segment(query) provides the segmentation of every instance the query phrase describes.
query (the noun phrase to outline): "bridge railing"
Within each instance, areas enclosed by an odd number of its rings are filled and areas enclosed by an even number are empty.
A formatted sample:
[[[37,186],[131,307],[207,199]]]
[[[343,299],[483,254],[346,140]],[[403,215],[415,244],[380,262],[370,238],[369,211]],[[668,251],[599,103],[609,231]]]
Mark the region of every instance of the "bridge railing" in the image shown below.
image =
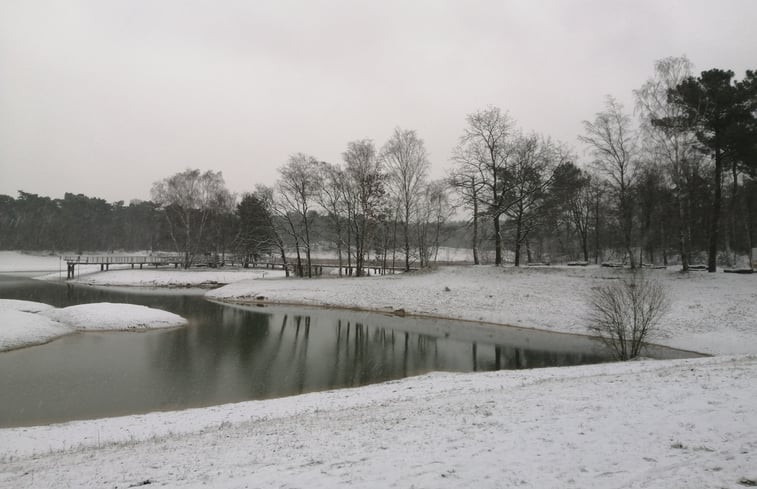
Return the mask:
[[[169,264],[180,263],[183,261],[183,257],[179,255],[158,255],[154,256],[142,255],[123,256],[115,255],[69,255],[61,258],[68,263],[83,264]]]

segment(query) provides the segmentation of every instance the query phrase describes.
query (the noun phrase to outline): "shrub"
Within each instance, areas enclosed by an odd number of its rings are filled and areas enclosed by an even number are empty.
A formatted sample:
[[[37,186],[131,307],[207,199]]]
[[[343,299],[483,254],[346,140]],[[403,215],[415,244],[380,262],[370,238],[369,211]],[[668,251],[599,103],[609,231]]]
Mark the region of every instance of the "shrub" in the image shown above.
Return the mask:
[[[593,288],[589,299],[590,307],[589,330],[611,349],[618,360],[629,360],[638,356],[649,337],[654,335],[655,329],[669,308],[669,300],[667,291],[658,281],[648,279],[641,271],[635,271],[628,276],[609,285]]]

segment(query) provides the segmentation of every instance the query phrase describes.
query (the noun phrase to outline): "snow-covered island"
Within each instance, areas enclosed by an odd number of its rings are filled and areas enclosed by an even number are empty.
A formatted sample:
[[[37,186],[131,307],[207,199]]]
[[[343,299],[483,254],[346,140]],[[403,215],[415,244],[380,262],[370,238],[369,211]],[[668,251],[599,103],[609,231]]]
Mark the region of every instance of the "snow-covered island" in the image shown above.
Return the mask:
[[[76,331],[118,330],[131,331],[183,326],[188,322],[180,316],[166,311],[138,305],[102,303],[84,304],[59,309],[47,304],[29,301],[0,299],[0,351],[41,344]]]
[[[94,485],[126,487],[144,484],[190,487],[317,487],[464,487],[744,487],[757,479],[757,277],[653,270],[672,296],[673,306],[655,342],[715,354],[713,358],[664,361],[642,361],[574,367],[467,374],[437,373],[359,388],[187,410],[0,430],[0,482],[11,487],[89,486]],[[427,273],[357,279],[242,280],[207,294],[215,300],[326,305],[443,316],[584,334],[585,294],[595,285],[618,278],[622,271],[596,268],[501,268],[481,266],[444,268]]]

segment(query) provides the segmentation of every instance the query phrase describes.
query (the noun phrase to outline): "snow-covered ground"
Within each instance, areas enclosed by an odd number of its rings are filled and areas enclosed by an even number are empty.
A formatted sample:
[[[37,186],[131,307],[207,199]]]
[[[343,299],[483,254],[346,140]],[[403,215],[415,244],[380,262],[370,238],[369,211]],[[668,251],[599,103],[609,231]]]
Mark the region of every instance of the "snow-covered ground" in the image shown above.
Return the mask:
[[[144,484],[173,487],[447,487],[609,488],[744,487],[757,479],[757,357],[716,357],[696,360],[610,364],[565,368],[468,374],[434,374],[367,387],[170,413],[160,413],[0,431],[0,484],[4,487],[132,487]]]
[[[261,300],[280,303],[296,303],[383,310],[403,309],[407,312],[498,323],[575,333],[586,333],[587,297],[593,287],[624,276],[628,271],[595,267],[553,267],[499,268],[491,266],[465,267],[443,267],[433,272],[391,276],[320,280],[294,279],[287,280],[238,282],[209,292],[208,297],[219,299]],[[670,293],[672,306],[653,341],[668,346],[714,354],[743,353],[757,353],[757,275],[693,272],[686,275],[672,270],[648,270],[649,277],[661,281]]]
[[[24,253],[13,251],[0,251],[0,272],[50,272],[57,271],[62,267],[65,275],[65,263],[62,263],[58,255]]]
[[[365,387],[201,409],[0,430],[0,487],[127,487],[153,483],[173,487],[512,487],[745,487],[757,482],[757,276],[657,271],[651,273],[668,287],[673,304],[656,341],[662,344],[720,354],[752,353],[748,356],[723,356],[693,360],[645,361],[551,369],[464,374],[438,373]],[[435,272],[359,279],[245,280],[208,293],[213,298],[250,300],[391,310],[585,333],[585,295],[596,285],[622,277],[622,270],[559,267],[514,269],[483,266],[443,268]]]
[[[183,326],[188,322],[182,317],[172,313],[139,305],[125,304],[97,303],[79,305],[58,309],[46,304],[28,301],[0,299],[0,351],[41,344],[75,331],[106,330],[139,330]]]

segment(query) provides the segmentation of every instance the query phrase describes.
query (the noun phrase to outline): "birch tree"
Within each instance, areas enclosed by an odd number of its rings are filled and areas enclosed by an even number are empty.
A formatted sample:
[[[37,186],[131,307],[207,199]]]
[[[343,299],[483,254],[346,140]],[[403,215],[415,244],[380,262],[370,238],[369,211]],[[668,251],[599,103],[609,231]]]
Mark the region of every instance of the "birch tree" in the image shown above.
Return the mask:
[[[345,170],[347,178],[345,187],[347,199],[351,202],[352,214],[351,222],[355,245],[356,275],[362,276],[365,259],[368,252],[371,241],[375,219],[380,211],[385,193],[384,178],[381,162],[372,141],[367,139],[350,142],[343,156],[346,166]]]
[[[692,128],[681,124],[665,124],[664,121],[683,120],[685,110],[669,100],[668,93],[690,76],[694,65],[685,57],[668,57],[655,62],[654,75],[638,90],[634,91],[637,109],[640,113],[641,127],[645,149],[651,160],[661,165],[672,190],[676,205],[678,228],[678,251],[683,271],[689,271],[689,257],[691,244],[690,231],[689,201],[692,197],[689,188],[691,179],[701,158],[695,147],[696,139]]]
[[[311,236],[312,226],[310,214],[315,203],[316,197],[321,187],[318,161],[313,157],[302,153],[298,153],[291,156],[286,164],[279,169],[280,178],[277,184],[279,198],[280,212],[290,225],[290,229],[295,240],[298,260],[298,272],[301,276],[304,274],[300,255],[300,242],[304,246],[306,257],[307,276],[312,277],[311,245],[312,247]]]
[[[583,121],[585,135],[579,136],[579,140],[587,145],[592,156],[595,169],[606,177],[614,195],[616,214],[622,235],[624,248],[632,269],[636,267],[633,249],[633,205],[631,189],[636,179],[637,169],[637,149],[636,142],[637,136],[634,130],[630,116],[625,113],[621,104],[609,95],[605,103],[605,110],[596,114],[594,121]]]
[[[410,249],[411,235],[410,228],[412,219],[417,217],[419,200],[422,188],[425,183],[430,165],[423,140],[418,137],[415,131],[396,128],[390,140],[384,145],[381,155],[388,174],[389,192],[397,198],[397,203],[401,212],[403,230],[405,261],[405,271],[410,271]]]
[[[209,216],[222,203],[227,203],[231,200],[223,178],[222,172],[207,171],[203,173],[198,169],[189,169],[154,183],[151,192],[152,200],[163,209],[169,226],[170,235],[176,251],[183,254],[183,268],[189,268],[200,249]]]

